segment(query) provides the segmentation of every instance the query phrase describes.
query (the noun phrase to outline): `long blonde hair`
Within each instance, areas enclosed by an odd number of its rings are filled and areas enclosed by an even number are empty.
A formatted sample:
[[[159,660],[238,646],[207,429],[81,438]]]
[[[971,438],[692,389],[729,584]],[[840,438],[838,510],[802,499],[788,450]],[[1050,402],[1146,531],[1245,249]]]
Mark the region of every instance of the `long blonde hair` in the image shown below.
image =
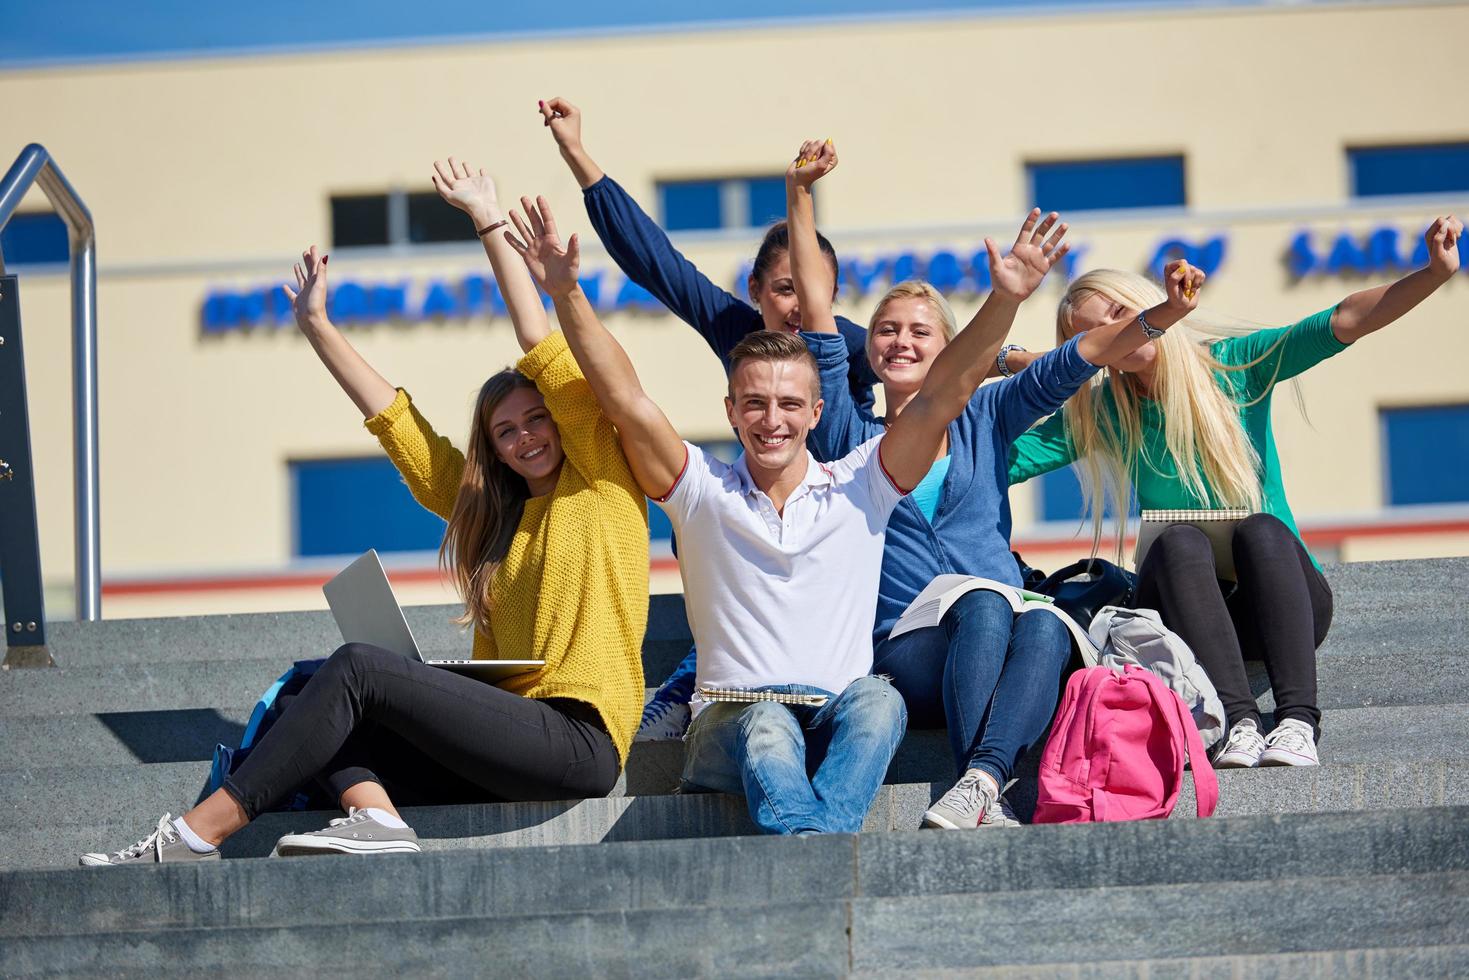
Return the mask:
[[[1162,409],[1166,449],[1185,491],[1203,506],[1237,507],[1258,511],[1262,503],[1259,456],[1244,430],[1239,414],[1241,407],[1219,383],[1215,373],[1247,370],[1274,354],[1279,341],[1254,361],[1240,365],[1223,365],[1209,352],[1209,344],[1222,337],[1239,336],[1259,327],[1196,310],[1155,341],[1156,367],[1148,396]],[[1145,465],[1157,470],[1168,461],[1148,459],[1143,443],[1139,402],[1141,391],[1135,380],[1110,367],[1074,394],[1066,407],[1066,433],[1074,446],[1085,512],[1093,529],[1092,555],[1099,550],[1106,504],[1110,498],[1117,521],[1116,561],[1120,563],[1135,469]],[[1093,295],[1139,312],[1163,302],[1167,297],[1162,287],[1138,274],[1114,270],[1097,270],[1081,276],[1070,285],[1057,310],[1057,344],[1063,343],[1075,334],[1073,319],[1075,309]],[[1116,413],[1109,412],[1101,389],[1108,387]]]
[[[477,395],[462,477],[439,553],[440,568],[450,575],[465,605],[465,611],[456,621],[462,625],[472,624],[480,632],[490,635],[491,587],[494,575],[508,551],[530,493],[526,481],[499,458],[492,441],[491,422],[495,407],[514,390],[522,388],[537,389],[531,379],[510,368],[488,378]]]

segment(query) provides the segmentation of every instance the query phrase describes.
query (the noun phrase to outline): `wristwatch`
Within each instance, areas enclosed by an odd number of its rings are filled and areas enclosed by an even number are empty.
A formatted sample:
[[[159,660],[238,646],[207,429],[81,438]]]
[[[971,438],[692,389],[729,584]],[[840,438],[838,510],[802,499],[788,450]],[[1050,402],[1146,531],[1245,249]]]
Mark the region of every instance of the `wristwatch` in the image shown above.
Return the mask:
[[[1014,351],[1026,352],[1026,348],[1020,345],[1014,344],[1005,344],[999,351],[996,358],[996,364],[999,374],[1005,378],[1009,378],[1013,376],[1013,372],[1008,368],[1006,361],[1008,354]]]
[[[1140,311],[1136,318],[1146,337],[1151,340],[1156,339],[1164,335],[1166,330],[1152,327],[1147,321],[1145,317],[1145,313]]]

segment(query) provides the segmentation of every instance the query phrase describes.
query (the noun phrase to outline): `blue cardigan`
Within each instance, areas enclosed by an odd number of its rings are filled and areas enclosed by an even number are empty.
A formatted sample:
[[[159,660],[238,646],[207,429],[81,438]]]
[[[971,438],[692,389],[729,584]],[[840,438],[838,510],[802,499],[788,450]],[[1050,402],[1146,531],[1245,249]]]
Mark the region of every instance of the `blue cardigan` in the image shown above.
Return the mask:
[[[650,292],[658,301],[701,334],[728,371],[728,353],[747,334],[764,326],[758,310],[708,279],[672,245],[666,234],[625,190],[610,177],[606,176],[584,191],[584,202],[592,225],[613,260],[627,277]],[[844,344],[844,369],[850,393],[858,406],[869,410],[873,404],[872,384],[876,381],[865,356],[865,329],[842,316],[836,319]],[[817,453],[818,460],[829,460]]]
[[[911,601],[938,575],[956,573],[983,577],[1021,586],[1018,568],[1009,551],[1011,516],[1008,498],[1008,452],[1011,443],[1038,420],[1054,412],[1098,370],[1077,352],[1078,337],[1036,359],[1026,370],[1009,379],[980,386],[958,418],[948,426],[950,464],[933,522],[927,521],[911,497],[905,497],[890,517],[887,530],[873,643],[882,643]],[[821,333],[802,333],[820,366],[824,411],[809,440],[817,458],[837,458],[884,431],[884,424],[854,404],[847,387],[845,345],[839,336]]]

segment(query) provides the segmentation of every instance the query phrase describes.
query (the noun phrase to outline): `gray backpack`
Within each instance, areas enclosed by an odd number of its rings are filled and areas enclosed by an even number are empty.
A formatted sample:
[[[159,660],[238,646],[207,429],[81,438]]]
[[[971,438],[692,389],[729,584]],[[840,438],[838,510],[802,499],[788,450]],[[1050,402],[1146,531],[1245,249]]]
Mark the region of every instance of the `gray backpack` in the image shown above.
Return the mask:
[[[1090,623],[1089,636],[1101,651],[1099,663],[1120,673],[1124,665],[1131,664],[1150,670],[1175,692],[1190,711],[1198,728],[1205,748],[1211,747],[1223,737],[1225,726],[1225,715],[1215,688],[1185,642],[1162,624],[1159,614],[1153,610],[1103,606]]]

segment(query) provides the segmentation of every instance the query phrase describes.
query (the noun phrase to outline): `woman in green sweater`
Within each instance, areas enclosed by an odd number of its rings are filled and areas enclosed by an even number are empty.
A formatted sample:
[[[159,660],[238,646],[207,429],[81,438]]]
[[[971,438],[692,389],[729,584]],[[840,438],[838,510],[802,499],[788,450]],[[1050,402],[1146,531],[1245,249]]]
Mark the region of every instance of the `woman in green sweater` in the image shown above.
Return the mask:
[[[1118,561],[1129,502],[1134,493],[1142,509],[1243,508],[1253,514],[1238,524],[1231,542],[1237,584],[1218,580],[1209,538],[1192,525],[1173,525],[1156,539],[1139,568],[1137,604],[1158,610],[1166,624],[1188,642],[1217,688],[1231,727],[1214,765],[1245,768],[1261,765],[1316,765],[1320,715],[1317,704],[1315,653],[1331,624],[1332,594],[1318,564],[1303,546],[1286,498],[1270,417],[1274,387],[1398,319],[1433,293],[1458,270],[1459,219],[1438,217],[1426,232],[1429,264],[1394,283],[1353,293],[1335,306],[1287,327],[1239,333],[1201,311],[1112,367],[1072,397],[1060,411],[1019,438],[1010,452],[1012,485],[1076,461],[1094,536],[1094,552],[1102,534],[1104,504],[1110,500],[1117,517]],[[1162,289],[1137,274],[1099,269],[1073,281],[1057,312],[1057,344],[1083,331],[1147,309],[1163,299]],[[1242,661],[1246,655],[1263,660],[1274,692],[1276,727],[1265,735]],[[1035,356],[1006,348],[1006,369],[1022,367]]]

